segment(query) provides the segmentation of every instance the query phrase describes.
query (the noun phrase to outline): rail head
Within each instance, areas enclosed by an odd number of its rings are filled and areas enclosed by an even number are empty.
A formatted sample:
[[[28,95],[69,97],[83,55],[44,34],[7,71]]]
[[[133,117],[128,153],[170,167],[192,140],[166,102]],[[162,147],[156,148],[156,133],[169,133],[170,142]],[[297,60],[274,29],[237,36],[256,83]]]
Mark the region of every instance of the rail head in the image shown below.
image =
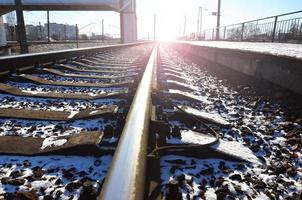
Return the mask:
[[[151,94],[154,69],[157,61],[157,47],[154,47],[142,78],[137,90],[127,117],[126,122],[118,145],[113,158],[112,163],[104,184],[100,195],[98,199],[101,200],[124,200],[135,199],[139,200],[143,199],[144,195],[145,180],[146,158],[147,148],[148,130],[150,115]]]
[[[5,71],[14,70],[20,68],[54,62],[65,59],[69,59],[84,56],[116,49],[120,48],[124,48],[144,44],[150,43],[148,42],[136,42],[138,43],[121,44],[117,45],[113,45],[93,47],[75,49],[55,51],[50,52],[36,53],[25,54],[21,55],[11,56],[0,57],[0,72]]]

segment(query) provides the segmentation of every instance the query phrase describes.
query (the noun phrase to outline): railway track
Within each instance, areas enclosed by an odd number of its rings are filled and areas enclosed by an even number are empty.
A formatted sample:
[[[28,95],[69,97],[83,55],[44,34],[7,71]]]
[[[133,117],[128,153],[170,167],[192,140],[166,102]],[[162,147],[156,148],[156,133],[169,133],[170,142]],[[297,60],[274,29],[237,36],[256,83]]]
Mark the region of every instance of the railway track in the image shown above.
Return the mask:
[[[2,75],[0,86],[0,138],[1,142],[0,153],[0,174],[1,184],[0,199],[96,199],[100,192],[123,128],[125,119],[138,85],[148,62],[153,45],[144,44],[126,47],[104,49],[100,48],[99,52],[94,52],[87,55],[73,56],[64,60],[56,60],[56,55],[52,59],[57,62],[51,62],[28,67],[20,63],[19,68],[13,68]],[[4,59],[1,66],[5,68],[6,59]],[[67,52],[62,53],[67,56]],[[35,62],[34,58],[31,62]]]
[[[0,87],[0,199],[171,199],[297,199],[302,188],[301,153],[301,127],[300,98],[290,94],[294,101],[289,102],[258,90],[259,86],[253,87],[242,75],[193,63],[202,63],[188,55],[183,55],[171,45],[137,44],[75,50],[0,59],[2,69]],[[240,80],[227,80],[230,76]]]

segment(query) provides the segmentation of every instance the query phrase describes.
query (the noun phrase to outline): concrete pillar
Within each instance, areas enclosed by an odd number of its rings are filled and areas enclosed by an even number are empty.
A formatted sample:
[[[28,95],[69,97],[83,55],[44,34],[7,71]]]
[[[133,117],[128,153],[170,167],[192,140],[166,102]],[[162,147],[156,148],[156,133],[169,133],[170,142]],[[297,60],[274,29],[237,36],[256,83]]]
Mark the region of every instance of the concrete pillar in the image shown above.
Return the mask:
[[[122,0],[121,3],[120,8],[121,6],[120,13],[120,21],[121,37],[122,43],[129,43],[136,42],[137,40],[137,25],[136,6],[136,1],[134,0]]]
[[[0,16],[0,47],[8,45],[7,44],[5,29],[3,18],[3,16]]]

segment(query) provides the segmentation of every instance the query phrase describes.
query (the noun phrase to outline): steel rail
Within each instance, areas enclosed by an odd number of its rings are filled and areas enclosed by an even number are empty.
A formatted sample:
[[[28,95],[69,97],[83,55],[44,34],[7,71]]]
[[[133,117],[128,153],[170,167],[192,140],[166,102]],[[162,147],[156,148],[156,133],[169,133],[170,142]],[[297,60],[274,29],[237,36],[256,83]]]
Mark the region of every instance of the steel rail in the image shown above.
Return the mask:
[[[145,176],[146,166],[148,129],[150,118],[150,109],[151,101],[152,83],[154,70],[157,60],[157,47],[154,47],[142,78],[129,111],[123,131],[118,145],[114,155],[110,169],[108,173],[100,195],[98,199],[101,200],[139,200],[144,199]]]
[[[21,55],[11,56],[0,57],[0,72],[14,70],[20,68],[39,65],[42,64],[54,62],[61,60],[63,60],[70,59],[87,55],[90,55],[111,50],[144,44],[149,43],[147,42],[136,42],[138,43],[121,44],[117,45],[113,45],[93,47],[74,49],[68,50],[52,51],[53,52],[34,53]]]

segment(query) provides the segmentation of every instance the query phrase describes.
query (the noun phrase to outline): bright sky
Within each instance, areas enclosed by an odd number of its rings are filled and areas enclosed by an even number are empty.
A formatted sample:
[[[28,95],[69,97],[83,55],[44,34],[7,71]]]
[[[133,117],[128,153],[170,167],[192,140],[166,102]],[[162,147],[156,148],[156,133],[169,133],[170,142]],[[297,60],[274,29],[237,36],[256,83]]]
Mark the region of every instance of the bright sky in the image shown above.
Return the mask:
[[[217,10],[217,0],[137,0],[137,9],[138,31],[139,38],[147,38],[149,36],[153,39],[153,25],[154,15],[157,15],[157,25],[156,30],[158,36],[163,39],[174,38],[179,34],[183,32],[184,22],[185,15],[187,19],[187,25],[186,32],[196,32],[198,8],[203,6],[203,28],[213,28],[216,24],[216,18],[210,13]],[[302,0],[221,0],[222,4],[221,5],[221,25],[233,24],[248,20],[254,19],[300,10],[302,10]],[[51,12],[50,17],[52,22],[71,24],[75,24],[77,23],[80,28],[90,23],[96,23],[80,31],[81,33],[90,32],[95,32],[100,33],[101,29],[101,20],[105,19],[105,32],[116,35],[119,35],[119,14],[112,12],[61,12]],[[46,22],[46,12],[26,12],[25,17],[26,23],[37,24],[41,22],[42,24]]]
[[[138,19],[139,27],[138,27],[140,36],[147,36],[149,31],[153,36],[153,15],[156,14],[158,23],[157,28],[157,34],[162,38],[167,39],[167,36],[176,36],[179,32],[183,33],[184,21],[184,15],[187,19],[186,32],[196,32],[197,24],[198,8],[203,6],[203,28],[212,28],[216,26],[216,17],[211,15],[212,12],[217,10],[217,0],[138,0]],[[302,0],[221,0],[221,25],[232,24],[254,19],[280,14],[300,10],[302,10]]]

